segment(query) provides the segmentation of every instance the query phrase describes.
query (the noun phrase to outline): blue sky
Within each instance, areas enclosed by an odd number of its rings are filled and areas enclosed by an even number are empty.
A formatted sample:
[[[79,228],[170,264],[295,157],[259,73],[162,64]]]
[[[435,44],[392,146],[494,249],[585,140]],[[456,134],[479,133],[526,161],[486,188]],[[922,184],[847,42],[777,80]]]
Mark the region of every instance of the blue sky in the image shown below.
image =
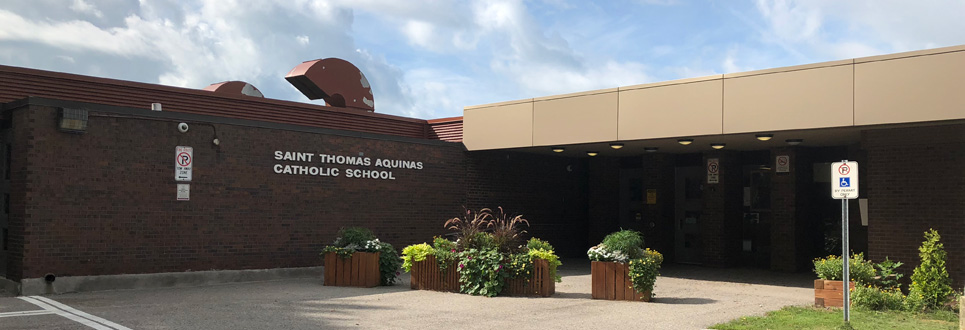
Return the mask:
[[[377,112],[427,119],[460,116],[465,106],[653,82],[965,44],[965,0],[806,0],[708,1],[662,0],[591,1],[429,0],[391,1],[367,0],[290,0],[268,1],[217,0],[3,0],[0,9],[0,64],[192,88],[228,80],[242,80],[255,85],[269,98],[310,102],[282,78],[289,70],[302,61],[330,57],[344,58],[361,68],[373,86]]]

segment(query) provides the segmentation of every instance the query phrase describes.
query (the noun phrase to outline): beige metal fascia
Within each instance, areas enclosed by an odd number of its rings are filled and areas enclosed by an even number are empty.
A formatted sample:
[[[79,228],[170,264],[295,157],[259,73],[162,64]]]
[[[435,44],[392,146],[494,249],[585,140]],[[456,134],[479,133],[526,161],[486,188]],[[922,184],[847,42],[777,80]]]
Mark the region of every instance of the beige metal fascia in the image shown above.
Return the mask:
[[[913,57],[935,55],[946,53],[959,52],[965,51],[965,45],[957,45],[959,46],[954,46],[931,49],[898,53],[889,54],[857,58],[854,59],[854,63],[858,64],[863,63],[899,59]]]
[[[619,89],[619,107],[618,140],[654,139],[658,138],[711,135],[722,134],[722,114],[723,90],[722,75],[711,76],[632,86]]]
[[[608,89],[538,98],[534,99],[533,118],[533,146],[549,146],[579,143],[613,141],[617,139],[618,88]]]
[[[504,102],[464,108],[463,121],[463,144],[470,150],[505,149],[509,148],[528,147],[533,146],[533,100],[527,100]]]
[[[855,65],[854,107],[855,125],[875,125],[965,119],[965,95],[962,91],[965,84],[965,46],[934,50],[873,57],[864,59]]]

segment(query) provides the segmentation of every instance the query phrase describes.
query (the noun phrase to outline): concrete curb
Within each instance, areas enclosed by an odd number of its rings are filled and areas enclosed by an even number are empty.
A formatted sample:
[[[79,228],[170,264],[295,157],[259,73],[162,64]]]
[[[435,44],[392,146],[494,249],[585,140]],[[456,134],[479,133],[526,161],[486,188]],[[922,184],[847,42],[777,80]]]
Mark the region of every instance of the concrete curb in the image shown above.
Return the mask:
[[[4,296],[9,295],[15,296],[19,294],[20,290],[20,283],[1,277],[0,278],[0,296]]]
[[[57,277],[52,283],[48,283],[42,278],[35,278],[23,279],[20,284],[20,295],[58,294],[72,292],[81,292],[176,287],[186,287],[228,283],[266,281],[293,278],[303,278],[316,277],[320,279],[324,273],[322,266],[316,267],[245,270],[230,270],[137,274],[93,276],[75,276]]]

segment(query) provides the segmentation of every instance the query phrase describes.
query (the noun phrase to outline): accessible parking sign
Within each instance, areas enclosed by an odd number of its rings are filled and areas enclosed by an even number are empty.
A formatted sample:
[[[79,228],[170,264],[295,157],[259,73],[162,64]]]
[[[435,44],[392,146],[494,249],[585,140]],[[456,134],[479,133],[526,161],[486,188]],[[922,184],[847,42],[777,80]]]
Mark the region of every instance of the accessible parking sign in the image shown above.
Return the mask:
[[[831,184],[831,194],[833,199],[854,199],[858,198],[858,162],[849,161],[847,162],[836,162],[831,164],[832,179]]]

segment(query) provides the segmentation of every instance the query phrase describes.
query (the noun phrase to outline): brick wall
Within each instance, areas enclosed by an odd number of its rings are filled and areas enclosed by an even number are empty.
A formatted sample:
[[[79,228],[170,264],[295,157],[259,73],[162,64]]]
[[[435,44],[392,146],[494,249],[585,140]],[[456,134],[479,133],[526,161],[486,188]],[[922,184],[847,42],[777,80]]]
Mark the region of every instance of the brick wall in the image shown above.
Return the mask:
[[[876,261],[883,260],[886,256],[906,263],[900,270],[909,275],[919,262],[918,247],[924,239],[922,233],[930,228],[938,229],[948,255],[947,268],[955,282],[955,287],[961,289],[965,279],[965,164],[965,124],[915,128],[901,128],[864,131],[862,137],[862,146],[867,152],[868,170],[862,173],[862,180],[868,180],[869,197],[869,257]]]
[[[468,188],[467,207],[476,210],[484,207],[495,208],[501,205],[508,213],[521,214],[530,224],[527,236],[539,237],[550,242],[557,250],[557,254],[568,257],[585,255],[587,224],[586,220],[585,167],[580,159],[560,156],[550,156],[504,151],[479,151],[469,153],[466,177]],[[441,229],[442,222],[438,222]]]
[[[461,144],[407,142],[220,124],[192,124],[188,133],[178,133],[176,120],[128,118],[92,111],[86,134],[60,133],[56,128],[57,108],[33,105],[28,109],[13,110],[14,172],[11,221],[12,240],[23,239],[22,251],[12,251],[10,279],[35,278],[50,272],[62,276],[315,266],[320,265],[319,250],[334,239],[336,231],[342,226],[364,226],[373,230],[381,239],[399,248],[443,233],[442,220],[459,213],[465,201],[465,153]],[[370,157],[373,165],[377,158],[422,161],[424,169],[391,169],[396,180],[378,180],[346,177],[346,169],[381,169],[373,166],[333,165],[342,170],[340,177],[279,174],[272,172],[275,164],[310,165],[306,163],[274,160],[275,150]],[[177,202],[173,163],[176,145],[192,146],[195,152],[190,202]],[[220,146],[211,143],[216,128]]]

